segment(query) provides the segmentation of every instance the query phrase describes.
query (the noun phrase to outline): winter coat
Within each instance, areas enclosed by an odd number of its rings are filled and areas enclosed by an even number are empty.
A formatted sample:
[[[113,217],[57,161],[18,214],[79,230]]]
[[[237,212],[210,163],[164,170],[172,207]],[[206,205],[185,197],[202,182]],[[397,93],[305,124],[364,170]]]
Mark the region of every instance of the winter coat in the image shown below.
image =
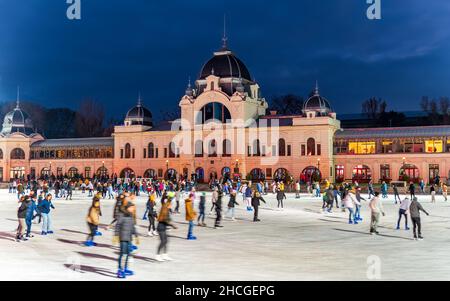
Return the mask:
[[[34,214],[34,210],[35,212],[37,207],[36,204],[33,200],[30,200],[27,202],[28,204],[26,215],[26,219],[31,220]]]
[[[137,235],[137,234],[133,217],[129,214],[125,214],[121,216],[120,216],[116,225],[115,231],[115,235],[118,236],[120,241],[129,242],[131,242],[133,238],[133,235]]]
[[[149,198],[146,205],[148,210],[148,216],[151,217],[151,216],[156,217],[157,215],[157,213],[155,209],[156,204],[154,200],[151,199],[153,198]]]
[[[266,203],[264,199],[260,196],[259,197],[255,196],[253,196],[251,202],[252,206],[255,207],[259,207],[260,205],[260,201],[264,202],[265,203]]]
[[[199,209],[200,211],[204,211],[205,209],[206,200],[205,196],[201,195],[203,196],[200,196]]]
[[[88,215],[86,219],[87,222],[94,225],[98,226],[100,222],[100,208],[92,207],[89,210]]]
[[[420,211],[422,211],[428,215],[427,211],[425,211],[421,204],[417,201],[412,201],[409,207],[410,217],[413,218],[420,218]]]
[[[276,196],[277,200],[280,200],[287,199],[286,195],[285,195],[284,191],[280,190],[278,191]]]
[[[228,204],[228,208],[233,208],[236,206],[234,205],[239,205],[236,201],[236,195],[231,194],[229,200]]]
[[[193,221],[195,219],[196,215],[196,213],[193,208],[193,203],[192,199],[189,198],[185,200],[186,214],[186,221]]]
[[[23,201],[20,205],[18,209],[18,215],[17,215],[19,219],[25,219],[28,207],[28,206],[27,202]]]
[[[55,208],[52,203],[53,202],[46,200],[48,199],[43,199],[41,203],[39,209],[41,213],[46,214],[50,213],[50,210]]]

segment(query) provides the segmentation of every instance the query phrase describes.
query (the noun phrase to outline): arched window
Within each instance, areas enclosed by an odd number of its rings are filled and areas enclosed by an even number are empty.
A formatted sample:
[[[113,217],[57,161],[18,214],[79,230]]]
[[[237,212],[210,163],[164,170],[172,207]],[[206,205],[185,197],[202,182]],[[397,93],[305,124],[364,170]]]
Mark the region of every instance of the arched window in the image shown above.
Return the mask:
[[[410,164],[404,164],[401,168],[399,174],[399,180],[402,181],[407,181],[418,182],[419,180],[419,170],[416,165]]]
[[[1,148],[0,151],[0,160],[3,159],[3,152]]]
[[[231,115],[229,111],[223,104],[215,102],[211,102],[211,103],[206,104],[198,113],[196,120],[196,124],[204,124],[211,121],[223,123],[228,123],[231,119]]]
[[[280,181],[285,182],[289,179],[287,178],[288,174],[289,174],[286,168],[280,168],[276,170],[273,176],[273,179],[278,182]]]
[[[315,139],[313,138],[309,138],[307,141],[307,155],[310,156],[314,156],[316,155],[315,144]]]
[[[176,180],[177,173],[175,169],[169,169],[166,171],[165,178],[166,180],[170,180],[172,181]]]
[[[278,155],[281,156],[286,156],[286,143],[284,139],[282,137],[280,140],[279,138],[278,145]]]
[[[261,156],[261,152],[260,141],[261,140],[258,139],[254,140],[253,145],[253,156]]]
[[[74,178],[74,177],[78,176],[78,169],[74,167],[71,167],[68,171],[68,175],[70,178]]]
[[[353,168],[352,180],[355,182],[355,181],[359,183],[366,183],[370,182],[371,178],[371,171],[369,167],[365,165],[358,165]]]
[[[131,158],[131,146],[128,142],[125,146],[125,158],[127,159]]]
[[[149,143],[148,146],[148,158],[155,158],[155,150],[154,145],[153,143]]]
[[[123,169],[120,173],[120,178],[135,178],[135,174],[133,170],[130,168],[127,168]]]
[[[98,176],[102,178],[106,177],[108,175],[108,171],[106,167],[102,166],[103,167],[98,168],[97,173]]]
[[[201,140],[197,140],[195,143],[195,157],[203,157],[204,150],[203,149],[203,141]]]
[[[228,157],[231,156],[231,141],[227,139],[225,139],[224,141],[223,139],[222,152],[224,157]]]
[[[216,157],[217,155],[217,144],[215,139],[214,139],[210,141],[208,147],[208,153],[209,157]]]
[[[144,174],[144,178],[149,178],[156,179],[156,170],[152,169],[147,169],[149,170],[146,170]]]
[[[200,167],[199,166],[196,170],[196,181],[200,183],[203,183],[204,182],[204,178],[205,174],[204,173],[204,169]]]
[[[250,172],[250,177],[253,182],[258,182],[265,179],[265,175],[262,169],[256,168]]]
[[[300,179],[302,183],[307,183],[320,182],[322,176],[320,171],[317,167],[313,166],[307,166],[302,172],[300,176]]]
[[[176,146],[174,142],[170,142],[169,147],[169,158],[175,158],[176,156]]]
[[[25,158],[25,152],[20,148],[16,148],[11,151],[11,156],[10,156],[12,160],[24,160]]]

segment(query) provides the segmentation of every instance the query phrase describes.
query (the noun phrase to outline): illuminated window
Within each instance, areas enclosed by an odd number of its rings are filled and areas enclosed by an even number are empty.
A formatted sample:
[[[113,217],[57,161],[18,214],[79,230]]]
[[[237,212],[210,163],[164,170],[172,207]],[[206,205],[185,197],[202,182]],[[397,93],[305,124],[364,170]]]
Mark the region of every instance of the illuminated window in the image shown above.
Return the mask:
[[[375,154],[376,150],[376,143],[374,142],[369,142],[350,142],[349,145],[349,152],[355,154]]]
[[[391,141],[382,141],[382,152],[385,153],[392,153],[393,151],[393,142]]]
[[[441,140],[426,140],[425,143],[425,152],[430,153],[439,153],[443,152],[443,141]]]

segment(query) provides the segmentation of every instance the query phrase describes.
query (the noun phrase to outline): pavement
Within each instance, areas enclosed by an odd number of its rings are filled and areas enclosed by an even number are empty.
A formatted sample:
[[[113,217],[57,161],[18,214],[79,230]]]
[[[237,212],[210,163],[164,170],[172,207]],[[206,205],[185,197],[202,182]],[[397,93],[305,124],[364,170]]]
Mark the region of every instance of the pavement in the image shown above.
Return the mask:
[[[169,231],[169,253],[174,261],[161,263],[154,260],[159,237],[147,237],[148,222],[139,219],[137,228],[141,236],[141,242],[130,263],[135,275],[124,280],[116,279],[118,248],[112,242],[113,232],[103,229],[112,219],[114,200],[102,200],[101,232],[104,236],[96,237],[97,247],[86,247],[82,244],[86,238],[88,230],[85,218],[92,200],[77,190],[72,200],[54,199],[55,209],[52,214],[55,235],[39,236],[41,225],[33,224],[33,233],[35,237],[25,242],[15,242],[14,237],[17,226],[17,199],[6,190],[0,190],[0,280],[105,281],[126,281],[141,280],[152,281],[169,280],[192,281],[196,280],[235,281],[247,281],[324,280],[333,281],[356,280],[366,281],[387,280],[450,280],[450,203],[444,202],[442,195],[437,197],[437,204],[431,204],[429,196],[419,196],[419,200],[431,216],[422,215],[424,241],[414,241],[412,230],[399,230],[395,230],[398,213],[398,205],[394,205],[392,196],[383,201],[387,215],[382,217],[378,235],[369,235],[369,216],[368,203],[363,201],[362,216],[364,221],[357,225],[348,225],[348,214],[336,209],[333,213],[322,213],[321,208],[322,200],[303,193],[300,199],[295,199],[294,194],[287,194],[283,210],[277,208],[277,202],[273,193],[265,196],[267,203],[260,208],[261,222],[254,223],[252,213],[246,211],[241,195],[237,197],[236,221],[224,219],[223,228],[213,229],[214,215],[207,216],[207,228],[195,227],[194,232],[199,240],[191,241],[185,240],[188,226],[184,218],[184,204],[182,203],[182,214],[172,216],[179,229]],[[146,197],[141,195],[136,202],[139,218],[144,213]],[[209,193],[207,193],[207,211],[211,206]],[[228,201],[225,196],[224,203],[224,215]]]

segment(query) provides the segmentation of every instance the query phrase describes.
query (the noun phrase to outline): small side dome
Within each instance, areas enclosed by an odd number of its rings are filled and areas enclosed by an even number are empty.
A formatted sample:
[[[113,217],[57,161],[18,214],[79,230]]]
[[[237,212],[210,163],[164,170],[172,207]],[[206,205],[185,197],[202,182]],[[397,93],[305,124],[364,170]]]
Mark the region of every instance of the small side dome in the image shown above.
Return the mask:
[[[303,109],[303,113],[306,114],[306,112],[311,111],[315,111],[318,116],[326,116],[330,113],[333,112],[332,108],[328,100],[320,95],[318,86],[316,83],[316,86],[312,94],[308,100],[304,102]]]
[[[33,124],[31,119],[29,115],[25,112],[20,109],[19,101],[17,101],[16,106],[13,111],[7,113],[4,118],[1,134],[5,135],[12,134],[17,132],[22,133],[28,136],[34,133]]]
[[[125,121],[125,125],[136,125],[153,126],[152,119],[152,113],[146,108],[142,105],[142,102],[140,97],[139,97],[137,105],[129,110],[126,115]]]

